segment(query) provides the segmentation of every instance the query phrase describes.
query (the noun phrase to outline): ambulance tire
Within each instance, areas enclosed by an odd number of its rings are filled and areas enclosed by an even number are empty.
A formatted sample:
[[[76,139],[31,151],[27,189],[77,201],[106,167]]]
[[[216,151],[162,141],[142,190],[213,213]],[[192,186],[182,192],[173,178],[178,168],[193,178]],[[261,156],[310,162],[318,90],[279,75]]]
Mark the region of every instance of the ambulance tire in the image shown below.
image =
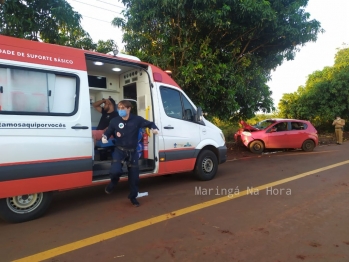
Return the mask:
[[[214,178],[217,172],[218,166],[218,162],[217,157],[212,151],[208,150],[203,150],[199,155],[196,161],[195,169],[194,170],[194,174],[196,178],[202,181],[206,181],[210,180]]]
[[[8,222],[13,223],[19,223],[29,221],[40,217],[46,212],[49,207],[52,200],[52,192],[45,192],[43,193],[37,193],[26,195],[19,196],[0,199],[0,218]]]

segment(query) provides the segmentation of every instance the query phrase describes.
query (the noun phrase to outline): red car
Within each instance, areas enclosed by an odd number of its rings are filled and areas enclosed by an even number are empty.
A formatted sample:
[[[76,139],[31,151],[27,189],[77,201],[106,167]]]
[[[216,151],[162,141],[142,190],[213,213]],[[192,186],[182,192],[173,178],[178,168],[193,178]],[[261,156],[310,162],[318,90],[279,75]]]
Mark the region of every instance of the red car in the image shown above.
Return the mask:
[[[239,122],[243,127],[236,132],[234,136],[236,142],[241,142],[254,153],[262,153],[266,149],[284,149],[289,148],[296,149],[300,148],[305,151],[310,152],[318,145],[318,138],[317,131],[309,121],[292,119],[267,119],[252,126],[242,121]]]

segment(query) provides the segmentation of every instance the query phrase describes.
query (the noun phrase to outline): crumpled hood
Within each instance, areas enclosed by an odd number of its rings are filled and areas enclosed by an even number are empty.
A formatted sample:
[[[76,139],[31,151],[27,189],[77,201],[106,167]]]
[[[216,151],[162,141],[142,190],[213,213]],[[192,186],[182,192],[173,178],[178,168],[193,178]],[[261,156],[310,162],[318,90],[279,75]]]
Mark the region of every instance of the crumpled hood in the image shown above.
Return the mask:
[[[248,124],[242,120],[239,122],[241,124],[244,130],[253,131],[259,130],[259,129],[252,126]]]

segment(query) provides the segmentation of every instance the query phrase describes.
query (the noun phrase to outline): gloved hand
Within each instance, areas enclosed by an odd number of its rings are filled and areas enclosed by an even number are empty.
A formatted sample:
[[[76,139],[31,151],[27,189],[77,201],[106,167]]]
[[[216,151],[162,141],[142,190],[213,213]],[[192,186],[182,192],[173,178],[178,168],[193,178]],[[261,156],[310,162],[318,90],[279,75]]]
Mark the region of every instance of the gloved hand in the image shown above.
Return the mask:
[[[104,135],[103,135],[101,140],[102,140],[103,145],[104,144],[108,143],[107,137]]]
[[[159,130],[157,129],[151,129],[153,134],[159,134]]]

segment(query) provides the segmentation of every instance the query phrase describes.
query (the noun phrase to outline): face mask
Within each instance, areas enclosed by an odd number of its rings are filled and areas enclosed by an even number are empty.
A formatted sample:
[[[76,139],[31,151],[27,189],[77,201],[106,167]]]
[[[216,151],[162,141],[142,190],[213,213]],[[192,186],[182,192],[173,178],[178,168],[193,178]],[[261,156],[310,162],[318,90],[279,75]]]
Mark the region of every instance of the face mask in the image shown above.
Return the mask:
[[[118,110],[118,113],[120,117],[124,117],[128,115],[127,114],[126,110]]]

